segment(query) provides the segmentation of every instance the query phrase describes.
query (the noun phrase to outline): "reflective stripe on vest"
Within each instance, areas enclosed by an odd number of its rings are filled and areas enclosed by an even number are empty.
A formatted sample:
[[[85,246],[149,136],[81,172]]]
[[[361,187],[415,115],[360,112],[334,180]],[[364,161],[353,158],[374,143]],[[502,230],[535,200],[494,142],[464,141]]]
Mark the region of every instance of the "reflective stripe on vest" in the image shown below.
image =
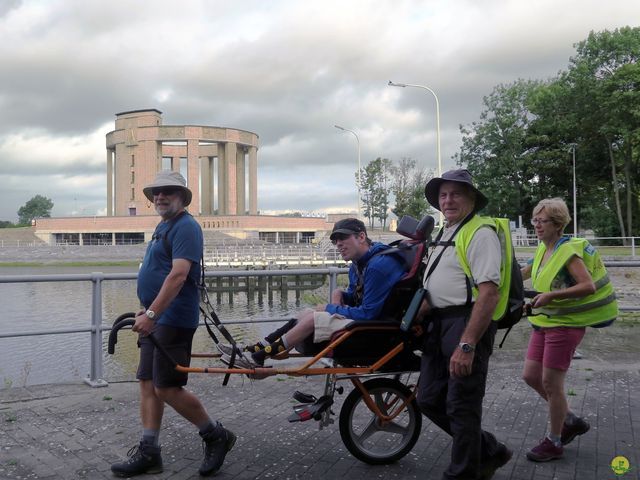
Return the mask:
[[[576,326],[580,327],[594,325],[615,319],[619,313],[615,293],[609,277],[598,253],[585,239],[571,239],[561,244],[555,250],[544,267],[540,270],[540,264],[546,251],[545,245],[541,242],[535,254],[531,276],[534,289],[541,292],[551,292],[551,284],[574,255],[582,259],[596,287],[596,291],[592,294],[579,298],[573,298],[554,300],[544,307],[533,310],[540,315],[529,316],[529,320],[532,324],[542,327],[565,326]]]
[[[474,283],[470,267],[467,261],[466,252],[475,233],[479,228],[489,227],[496,231],[496,222],[503,221],[508,223],[508,219],[496,219],[489,217],[483,217],[475,214],[474,217],[463,226],[456,236],[455,241],[455,249],[457,258],[460,265],[467,278],[470,279],[474,301],[477,299],[478,293],[477,285]],[[492,320],[500,320],[504,315],[508,306],[509,300],[509,292],[511,277],[511,270],[508,266],[508,259],[512,258],[512,246],[511,242],[499,236],[501,248],[500,283],[498,288],[499,296],[499,300],[493,313]]]

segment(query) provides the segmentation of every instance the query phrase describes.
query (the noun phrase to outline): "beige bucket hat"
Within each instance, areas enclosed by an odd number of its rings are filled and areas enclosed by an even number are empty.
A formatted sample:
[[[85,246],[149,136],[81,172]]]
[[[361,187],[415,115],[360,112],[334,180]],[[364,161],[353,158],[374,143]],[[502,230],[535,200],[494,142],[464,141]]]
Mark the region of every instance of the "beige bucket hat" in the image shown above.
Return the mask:
[[[191,203],[192,199],[192,193],[186,186],[186,180],[179,172],[168,170],[163,170],[158,172],[154,182],[144,187],[143,192],[147,199],[153,202],[153,195],[152,191],[154,188],[165,187],[176,187],[182,189],[185,194],[185,207]]]

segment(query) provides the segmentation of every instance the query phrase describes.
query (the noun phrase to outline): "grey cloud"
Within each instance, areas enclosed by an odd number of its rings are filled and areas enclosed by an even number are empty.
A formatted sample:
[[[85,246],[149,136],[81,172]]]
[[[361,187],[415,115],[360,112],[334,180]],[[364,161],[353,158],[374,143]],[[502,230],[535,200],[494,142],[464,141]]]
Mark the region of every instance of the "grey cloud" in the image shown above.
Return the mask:
[[[0,4],[0,18],[4,17],[12,11],[19,8],[23,4],[23,0],[3,0]]]
[[[388,1],[371,8],[370,2],[259,2],[154,1],[151,9],[129,1],[91,2],[72,0],[41,4],[48,13],[27,21],[28,3],[3,2],[0,7],[0,57],[4,69],[0,82],[0,155],[0,175],[20,174],[32,179],[34,188],[44,186],[59,189],[61,211],[71,211],[63,182],[52,174],[101,176],[104,144],[94,154],[59,163],[8,156],[1,139],[35,129],[53,137],[83,136],[114,120],[115,112],[154,107],[164,112],[164,123],[216,125],[251,130],[260,136],[259,166],[260,210],[277,209],[304,204],[318,209],[354,203],[350,200],[356,156],[355,139],[332,128],[336,123],[359,133],[363,165],[380,155],[395,160],[410,156],[426,167],[435,168],[435,104],[427,91],[386,87],[387,80],[428,85],[438,93],[441,110],[442,161],[446,168],[460,145],[459,125],[478,119],[483,99],[496,85],[522,78],[548,78],[567,66],[574,42],[584,39],[590,29],[615,28],[640,13],[640,5],[581,1],[528,3],[519,1],[455,2]],[[15,190],[2,190],[1,219],[4,207],[14,211],[22,204]],[[104,202],[104,188],[77,192],[93,207]],[[284,173],[292,177],[288,184],[277,183]],[[14,28],[16,19],[24,21],[23,29]],[[307,194],[315,188],[319,192],[317,199]],[[346,174],[348,183],[335,185]]]

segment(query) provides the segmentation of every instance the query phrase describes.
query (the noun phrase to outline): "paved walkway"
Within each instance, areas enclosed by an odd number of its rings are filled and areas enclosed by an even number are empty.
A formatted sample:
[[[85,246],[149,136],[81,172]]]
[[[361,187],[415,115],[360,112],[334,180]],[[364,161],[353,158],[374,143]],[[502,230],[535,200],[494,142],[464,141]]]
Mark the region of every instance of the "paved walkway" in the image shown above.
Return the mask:
[[[421,438],[411,453],[393,465],[369,466],[353,458],[342,444],[337,423],[319,432],[315,421],[291,424],[285,420],[292,410],[291,393],[297,389],[317,394],[321,392],[321,379],[277,377],[251,382],[235,375],[229,387],[222,387],[220,376],[192,375],[190,386],[204,401],[210,412],[238,435],[238,441],[216,479],[303,479],[347,478],[351,480],[394,479],[438,479],[448,462],[450,443],[448,437],[426,420],[423,425]],[[564,459],[542,464],[529,463],[523,454],[545,434],[546,407],[519,378],[522,362],[507,353],[499,352],[494,355],[485,403],[484,426],[515,451],[513,460],[495,475],[495,479],[591,480],[640,478],[640,371],[637,363],[581,360],[575,362],[567,380],[572,408],[591,422],[592,430],[566,447]],[[0,479],[46,478],[51,479],[112,478],[109,464],[123,457],[140,436],[135,382],[111,383],[107,388],[92,389],[83,385],[51,385],[0,390]],[[201,446],[196,431],[168,408],[161,438],[165,467],[164,474],[142,478],[182,479],[196,478],[201,455]],[[632,470],[616,478],[609,465],[617,455],[627,456]],[[350,388],[345,382],[345,395],[337,396],[336,413]]]

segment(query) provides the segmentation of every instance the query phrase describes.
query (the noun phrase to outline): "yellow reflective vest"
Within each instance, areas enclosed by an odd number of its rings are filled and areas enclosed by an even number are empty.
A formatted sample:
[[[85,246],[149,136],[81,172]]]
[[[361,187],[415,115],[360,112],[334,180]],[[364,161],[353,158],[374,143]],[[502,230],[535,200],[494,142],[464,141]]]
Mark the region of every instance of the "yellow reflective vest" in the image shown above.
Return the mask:
[[[545,327],[556,327],[561,326],[580,327],[591,326],[613,320],[618,316],[618,307],[614,290],[604,265],[599,254],[586,239],[567,239],[556,248],[542,269],[540,265],[547,247],[541,242],[538,247],[535,254],[531,272],[532,285],[535,290],[541,292],[549,292],[559,287],[553,285],[561,271],[574,255],[582,259],[596,287],[595,293],[579,298],[571,298],[554,300],[544,307],[534,309],[534,313],[540,314],[527,317],[534,326]]]
[[[511,277],[511,273],[512,245],[510,236],[508,220],[504,219],[474,215],[460,230],[456,235],[455,242],[455,248],[458,261],[465,275],[470,281],[473,298],[476,299],[478,295],[478,291],[477,287],[472,280],[473,278],[466,254],[470,243],[474,235],[479,228],[486,227],[492,228],[497,234],[500,242],[501,248],[500,285],[498,286],[499,300],[494,311],[492,318],[495,321],[500,320],[504,315],[509,304],[509,293]]]

